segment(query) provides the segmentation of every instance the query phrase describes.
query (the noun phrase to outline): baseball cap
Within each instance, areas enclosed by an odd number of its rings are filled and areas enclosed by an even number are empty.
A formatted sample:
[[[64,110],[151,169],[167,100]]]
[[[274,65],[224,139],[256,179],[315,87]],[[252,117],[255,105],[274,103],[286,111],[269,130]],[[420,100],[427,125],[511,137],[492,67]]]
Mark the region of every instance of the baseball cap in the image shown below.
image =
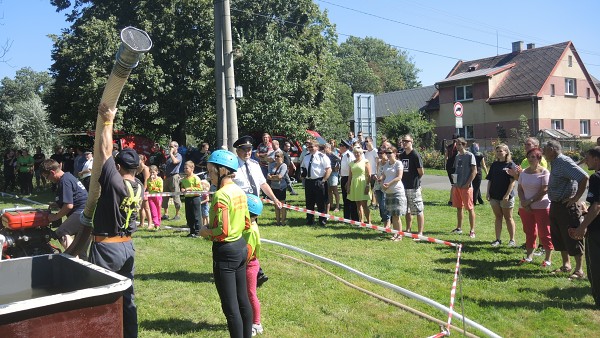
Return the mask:
[[[127,169],[137,169],[139,166],[139,157],[136,151],[130,148],[126,148],[116,154],[115,159],[115,163],[119,164]]]

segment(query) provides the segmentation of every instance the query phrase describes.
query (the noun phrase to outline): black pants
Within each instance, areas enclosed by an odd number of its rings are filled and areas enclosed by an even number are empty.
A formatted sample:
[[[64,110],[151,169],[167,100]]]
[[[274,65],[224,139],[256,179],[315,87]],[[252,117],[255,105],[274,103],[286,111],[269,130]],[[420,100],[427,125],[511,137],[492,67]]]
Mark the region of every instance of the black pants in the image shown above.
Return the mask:
[[[305,179],[305,191],[306,209],[313,210],[323,213],[327,212],[325,208],[328,200],[327,190],[328,186],[326,182],[325,183],[321,177],[316,179]],[[314,219],[314,215],[308,213],[306,218],[309,225],[313,223]],[[325,225],[327,218],[323,217],[319,217],[319,221],[321,225]],[[317,208],[315,209],[315,203]]]
[[[200,229],[201,219],[201,201],[200,196],[195,196],[193,197],[185,197],[185,209],[186,223],[190,230],[190,234],[198,234]]]
[[[347,199],[347,194],[346,185],[348,181],[348,176],[341,176],[341,181],[340,181],[343,203],[343,208],[344,218],[353,220],[358,221],[358,211],[355,202]]]
[[[16,188],[16,176],[12,173],[10,174],[5,174],[4,177],[4,192],[9,192]]]
[[[588,279],[591,285],[592,295],[596,306],[600,308],[600,231],[596,230],[587,234],[585,241],[585,255],[587,270]]]
[[[252,333],[253,312],[248,297],[246,278],[246,264],[247,250],[246,241],[242,238],[234,242],[215,242],[212,247],[213,259],[213,272],[215,283],[221,302],[222,309],[227,321],[228,329],[231,337],[242,338],[251,337]]]
[[[473,204],[476,205],[478,201],[481,204],[483,204],[483,201],[480,189],[482,178],[482,177],[481,173],[478,173],[474,178],[472,182],[473,194]]]
[[[91,177],[92,176],[88,176],[84,178],[81,181],[84,186],[87,192],[88,191],[89,193],[89,188]]]
[[[33,191],[33,174],[28,172],[19,172],[18,175],[21,194],[28,195],[32,193]]]

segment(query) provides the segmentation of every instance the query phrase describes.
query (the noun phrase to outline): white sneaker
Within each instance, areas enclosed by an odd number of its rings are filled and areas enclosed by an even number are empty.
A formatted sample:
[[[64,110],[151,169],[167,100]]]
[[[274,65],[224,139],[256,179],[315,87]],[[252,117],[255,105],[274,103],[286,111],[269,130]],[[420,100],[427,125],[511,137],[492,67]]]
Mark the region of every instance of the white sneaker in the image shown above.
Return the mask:
[[[516,245],[515,241],[514,240],[510,240],[508,243],[508,246],[511,247],[515,247]]]
[[[491,245],[493,247],[497,247],[501,245],[501,240],[496,240],[492,242]]]
[[[256,336],[258,334],[262,334],[263,332],[263,328],[261,324],[253,324],[252,327],[252,336]]]

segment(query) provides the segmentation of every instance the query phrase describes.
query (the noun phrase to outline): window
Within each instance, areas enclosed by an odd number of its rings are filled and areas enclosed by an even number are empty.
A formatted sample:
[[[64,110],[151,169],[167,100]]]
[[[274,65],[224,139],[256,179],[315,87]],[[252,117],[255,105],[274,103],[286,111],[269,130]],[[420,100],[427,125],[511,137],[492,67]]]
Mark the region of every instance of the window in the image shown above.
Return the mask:
[[[575,79],[571,78],[567,78],[566,80],[565,78],[565,95],[576,95],[576,83]]]
[[[563,126],[563,120],[561,119],[557,119],[559,120],[551,120],[551,128],[554,129],[564,129]]]
[[[591,95],[591,90],[592,89],[588,88],[586,90],[586,95],[587,99],[590,99]]]
[[[555,86],[556,85],[552,84],[550,86],[550,94],[551,96],[555,96]]]
[[[573,63],[573,58],[570,54],[568,57],[568,67],[572,67]]]
[[[462,137],[466,139],[473,139],[473,126],[471,125],[467,126],[463,126],[463,128],[457,128],[455,133]]]
[[[460,101],[471,100],[473,99],[472,90],[472,85],[466,85],[464,86],[459,86],[455,87],[455,101]]]
[[[589,136],[590,134],[590,120],[580,120],[580,136]]]

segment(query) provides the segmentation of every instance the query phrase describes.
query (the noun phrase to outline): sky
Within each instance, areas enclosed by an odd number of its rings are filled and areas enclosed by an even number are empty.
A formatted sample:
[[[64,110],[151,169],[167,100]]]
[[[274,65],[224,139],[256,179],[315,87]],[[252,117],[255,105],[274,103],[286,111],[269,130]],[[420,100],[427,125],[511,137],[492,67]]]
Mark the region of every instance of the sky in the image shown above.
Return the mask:
[[[378,38],[395,47],[406,51],[420,71],[418,77],[423,85],[431,85],[445,78],[458,60],[467,61],[511,52],[511,42],[535,43],[536,47],[551,45],[569,40],[573,42],[588,71],[600,79],[600,46],[598,37],[593,35],[596,29],[597,15],[600,11],[600,0],[561,1],[549,0],[506,0],[502,1],[470,0],[455,1],[435,0],[313,0],[323,10],[327,10],[329,19],[335,26],[341,43],[349,36]],[[30,67],[36,71],[48,70],[52,62],[51,57],[52,43],[47,34],[60,34],[61,30],[69,26],[65,19],[65,12],[57,13],[49,0],[0,0],[0,46],[10,43],[10,49],[0,65],[0,79],[7,77],[12,78],[17,70],[24,67]],[[233,7],[237,0],[230,0]]]

